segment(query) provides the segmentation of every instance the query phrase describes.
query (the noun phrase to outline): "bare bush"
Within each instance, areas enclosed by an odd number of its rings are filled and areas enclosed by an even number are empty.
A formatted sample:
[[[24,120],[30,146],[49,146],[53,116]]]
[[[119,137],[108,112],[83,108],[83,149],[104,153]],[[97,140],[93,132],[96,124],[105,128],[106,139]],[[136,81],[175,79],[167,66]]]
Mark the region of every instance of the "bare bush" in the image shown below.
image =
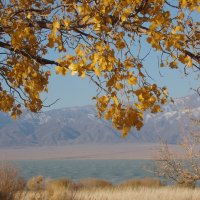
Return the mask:
[[[174,182],[176,186],[183,187],[188,187],[193,188],[196,186],[196,182],[200,179],[200,137],[199,131],[200,125],[199,120],[195,120],[191,118],[190,124],[187,126],[188,130],[183,130],[182,133],[186,132],[182,138],[182,140],[179,145],[180,151],[175,153],[172,149],[170,149],[168,144],[167,143],[162,141],[159,150],[158,155],[155,162],[155,171],[158,176],[163,177]],[[184,127],[182,124],[181,128],[183,129]]]
[[[19,176],[18,169],[12,164],[8,162],[3,162],[1,163],[0,164],[0,199],[3,200],[12,200],[14,199],[17,192],[23,190],[25,185],[25,181],[21,178]]]

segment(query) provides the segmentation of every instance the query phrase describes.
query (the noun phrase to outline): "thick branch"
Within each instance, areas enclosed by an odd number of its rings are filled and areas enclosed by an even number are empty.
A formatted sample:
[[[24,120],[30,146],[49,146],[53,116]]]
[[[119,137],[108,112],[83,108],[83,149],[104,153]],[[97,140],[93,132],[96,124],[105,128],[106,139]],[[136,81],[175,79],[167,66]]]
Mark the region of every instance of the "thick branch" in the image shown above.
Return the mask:
[[[30,58],[43,65],[59,65],[59,63],[55,61],[43,58],[37,55],[35,55],[29,54],[26,50],[26,52],[22,50],[16,49],[13,48],[10,44],[6,43],[0,41],[0,47],[1,47],[10,51],[15,52],[15,53],[20,54],[28,58]]]

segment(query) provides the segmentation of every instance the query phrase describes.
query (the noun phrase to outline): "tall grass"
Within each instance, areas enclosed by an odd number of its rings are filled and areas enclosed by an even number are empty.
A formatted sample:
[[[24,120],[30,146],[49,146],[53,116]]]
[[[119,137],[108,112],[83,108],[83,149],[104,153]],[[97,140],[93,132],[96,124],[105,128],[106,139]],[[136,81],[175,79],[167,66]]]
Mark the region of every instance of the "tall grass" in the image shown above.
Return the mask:
[[[199,200],[200,198],[200,189],[180,188],[167,187],[155,188],[139,187],[134,189],[132,188],[118,188],[112,187],[114,188],[110,188],[88,189],[82,189],[75,191],[65,190],[62,188],[57,188],[57,189],[53,195],[50,195],[45,191],[36,195],[32,192],[30,192],[25,196],[27,197],[19,200]]]
[[[138,180],[140,179],[126,181],[117,185],[113,185],[105,180],[97,179],[83,179],[78,183],[74,183],[70,180],[66,179],[60,179],[56,180],[51,180],[47,182],[42,192],[41,190],[36,194],[33,190],[28,192],[28,193],[24,199],[16,199],[19,200],[200,200],[200,189],[183,188],[177,187],[161,186],[160,181],[155,179],[150,179]],[[81,187],[73,187],[77,185]]]
[[[134,189],[130,188],[99,189],[96,190],[91,192],[91,190],[82,190],[77,192],[76,195],[76,200],[199,200],[200,198],[200,191],[199,189],[179,188],[173,188],[167,187],[155,188],[139,187]]]

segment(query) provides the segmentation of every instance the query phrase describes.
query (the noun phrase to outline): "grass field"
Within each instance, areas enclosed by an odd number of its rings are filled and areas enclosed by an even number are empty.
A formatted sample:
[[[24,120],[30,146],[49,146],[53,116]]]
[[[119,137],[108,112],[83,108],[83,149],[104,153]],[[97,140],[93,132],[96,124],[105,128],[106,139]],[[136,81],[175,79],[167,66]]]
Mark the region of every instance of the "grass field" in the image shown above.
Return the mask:
[[[148,179],[150,178],[142,179],[134,179],[125,181],[116,185],[112,185],[109,181],[98,179],[86,179],[76,183],[64,178],[55,180],[46,180],[41,177],[35,177],[27,182],[26,191],[17,193],[20,195],[15,200],[200,200],[200,189],[198,188],[194,189],[171,186],[163,186],[158,179]]]
[[[21,200],[76,200],[199,200],[200,198],[200,190],[198,189],[176,188],[170,188],[166,187],[160,188],[147,188],[141,187],[133,189],[129,188],[117,188],[113,189],[105,188],[90,190],[92,189],[83,189],[75,192],[61,189],[56,191],[56,192],[49,196],[48,193],[43,192],[39,194],[37,194],[33,192],[29,192],[26,196],[26,198],[21,198]]]

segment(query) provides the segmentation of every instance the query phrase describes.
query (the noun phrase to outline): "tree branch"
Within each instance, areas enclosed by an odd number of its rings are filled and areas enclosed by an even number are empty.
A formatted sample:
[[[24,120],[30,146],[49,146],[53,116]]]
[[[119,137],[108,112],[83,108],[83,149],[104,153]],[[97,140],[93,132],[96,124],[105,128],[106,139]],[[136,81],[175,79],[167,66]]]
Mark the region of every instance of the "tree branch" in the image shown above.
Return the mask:
[[[30,58],[39,63],[43,65],[61,65],[58,62],[51,60],[40,57],[42,56],[34,55],[30,54],[22,50],[16,49],[13,48],[10,44],[6,43],[0,41],[0,47],[1,47],[15,53],[20,54],[28,58]]]

